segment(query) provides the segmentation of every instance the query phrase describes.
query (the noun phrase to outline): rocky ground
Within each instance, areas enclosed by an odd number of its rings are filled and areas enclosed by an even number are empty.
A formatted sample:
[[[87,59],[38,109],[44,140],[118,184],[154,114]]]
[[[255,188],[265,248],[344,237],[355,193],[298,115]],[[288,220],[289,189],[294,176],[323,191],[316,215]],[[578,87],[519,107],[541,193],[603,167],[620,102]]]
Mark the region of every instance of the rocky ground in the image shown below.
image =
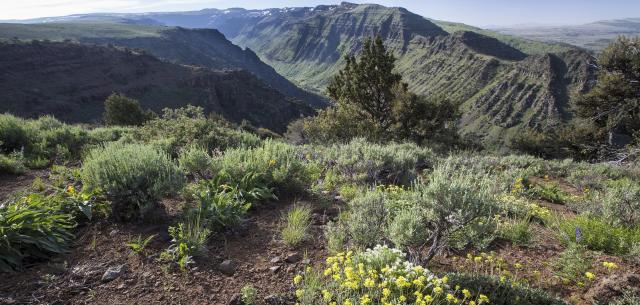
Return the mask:
[[[240,304],[239,291],[246,285],[251,285],[258,290],[257,304],[294,304],[291,278],[308,265],[321,265],[328,253],[325,249],[323,229],[328,220],[336,217],[343,203],[336,201],[330,206],[316,207],[308,240],[298,248],[289,248],[279,239],[283,213],[294,204],[303,203],[295,200],[284,200],[268,203],[252,210],[247,220],[240,228],[215,235],[209,240],[207,254],[197,258],[195,266],[186,272],[172,264],[158,259],[171,242],[166,228],[177,219],[182,208],[180,200],[164,200],[165,215],[154,224],[115,224],[105,219],[78,229],[77,239],[70,253],[52,258],[49,262],[33,262],[23,272],[4,275],[0,285],[0,304]],[[554,272],[549,263],[564,249],[553,233],[541,226],[535,226],[536,243],[529,247],[517,247],[505,242],[494,242],[489,250],[511,264],[522,264],[521,278],[529,279],[533,284],[562,297],[574,304],[591,304],[594,299],[608,300],[606,296],[616,295],[624,287],[640,287],[640,267],[631,265],[615,257],[599,255],[594,265],[598,274],[607,274],[600,262],[607,261],[617,263],[621,268],[613,274],[599,277],[585,288],[563,285],[554,279]],[[34,177],[42,177],[47,173],[38,171],[19,177],[2,177],[1,184],[2,196],[29,186]],[[468,253],[444,253],[429,266],[436,272],[456,271],[464,267],[459,263]],[[152,235],[156,236],[142,254],[135,254],[127,244],[140,237],[145,238]],[[571,213],[563,206],[555,206],[551,203],[542,203],[556,210]]]

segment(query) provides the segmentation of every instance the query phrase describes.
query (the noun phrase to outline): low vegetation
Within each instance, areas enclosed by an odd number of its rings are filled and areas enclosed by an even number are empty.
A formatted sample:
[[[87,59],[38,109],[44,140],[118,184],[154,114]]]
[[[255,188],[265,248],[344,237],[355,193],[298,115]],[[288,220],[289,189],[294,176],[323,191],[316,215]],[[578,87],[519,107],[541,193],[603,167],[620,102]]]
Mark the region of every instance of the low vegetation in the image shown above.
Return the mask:
[[[293,277],[293,288],[287,286],[280,297],[263,290],[264,282],[244,283],[236,289],[238,303],[257,304],[262,293],[302,304],[527,304],[585,304],[587,292],[596,294],[599,284],[622,276],[625,269],[636,273],[640,248],[640,186],[640,165],[637,161],[590,163],[568,159],[547,160],[529,155],[498,155],[482,151],[442,150],[442,140],[430,136],[450,128],[439,123],[421,131],[421,137],[392,130],[398,119],[379,117],[377,113],[361,114],[375,130],[303,144],[290,144],[280,137],[262,138],[217,116],[206,117],[200,108],[188,107],[166,111],[160,116],[126,127],[92,127],[64,124],[52,118],[23,119],[7,114],[0,116],[0,167],[15,175],[43,167],[49,176],[35,179],[32,186],[8,197],[0,206],[0,272],[16,272],[75,249],[76,234],[86,237],[104,228],[129,228],[136,233],[127,235],[125,251],[134,253],[126,264],[138,263],[164,279],[203,277],[222,271],[229,278],[237,272],[270,272],[263,276],[238,276],[242,280]],[[274,248],[245,265],[235,266],[229,256],[244,254],[226,243],[233,239]],[[324,114],[367,107],[346,100],[362,100],[336,91],[336,104]],[[610,297],[612,304],[638,299],[632,290]],[[366,68],[366,62],[351,61],[350,74]],[[369,52],[382,52],[381,46],[369,41]],[[157,236],[143,229],[160,227]],[[390,76],[389,84],[398,85],[400,79]],[[226,263],[227,269],[210,267]]]

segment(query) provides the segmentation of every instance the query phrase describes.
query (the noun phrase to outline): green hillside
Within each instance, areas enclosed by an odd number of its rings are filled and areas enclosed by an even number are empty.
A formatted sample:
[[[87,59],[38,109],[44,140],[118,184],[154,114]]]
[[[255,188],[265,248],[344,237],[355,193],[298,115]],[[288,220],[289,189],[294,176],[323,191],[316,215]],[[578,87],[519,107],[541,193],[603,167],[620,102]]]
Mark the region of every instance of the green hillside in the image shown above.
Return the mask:
[[[414,92],[425,95],[443,96],[462,105],[465,114],[461,122],[463,133],[486,140],[488,144],[501,143],[510,135],[525,129],[544,129],[556,126],[571,118],[570,95],[584,91],[593,74],[588,65],[589,54],[569,47],[532,42],[514,38],[510,44],[496,38],[484,35],[479,31],[458,31],[467,28],[460,25],[448,24],[447,31],[429,20],[401,8],[391,8],[378,5],[360,5],[344,3],[339,6],[294,9],[287,11],[275,11],[258,18],[245,11],[246,21],[242,22],[242,15],[216,25],[228,30],[227,34],[233,42],[256,51],[265,62],[272,66],[281,74],[303,87],[321,93],[330,79],[343,65],[343,55],[358,53],[364,39],[374,35],[381,35],[389,49],[393,51],[398,59],[398,70]],[[231,32],[231,23],[225,26],[224,22],[232,22],[235,30]]]

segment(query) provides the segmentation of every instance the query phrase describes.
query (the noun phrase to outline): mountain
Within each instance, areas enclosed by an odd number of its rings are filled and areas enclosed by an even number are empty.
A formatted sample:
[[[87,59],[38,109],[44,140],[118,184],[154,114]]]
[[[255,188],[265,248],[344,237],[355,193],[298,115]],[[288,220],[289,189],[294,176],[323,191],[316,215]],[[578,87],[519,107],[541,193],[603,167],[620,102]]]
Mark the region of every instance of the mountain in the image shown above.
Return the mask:
[[[154,56],[119,47],[91,45],[68,42],[35,42],[0,43],[0,102],[0,113],[8,112],[28,117],[51,114],[67,122],[96,122],[102,117],[105,98],[113,92],[121,92],[139,100],[143,108],[160,112],[164,107],[176,108],[191,104],[204,107],[207,112],[216,112],[235,122],[247,120],[254,125],[282,132],[290,121],[304,115],[309,115],[313,112],[310,107],[290,98],[273,89],[246,71],[216,71],[204,68],[189,67],[160,60]]]
[[[216,28],[234,43],[255,51],[260,58],[290,80],[306,89],[323,92],[329,80],[344,64],[343,55],[358,53],[367,37],[380,35],[398,58],[397,69],[414,92],[430,96],[444,96],[461,104],[464,115],[461,121],[462,132],[471,137],[477,137],[490,145],[503,143],[508,137],[530,128],[542,130],[555,128],[572,118],[570,97],[587,89],[594,76],[589,64],[591,58],[588,53],[565,45],[539,43],[498,34],[487,36],[482,31],[457,24],[437,24],[405,9],[371,4],[358,5],[344,2],[340,5],[259,10],[232,9],[226,10],[208,9],[194,12],[154,13],[127,16],[127,18],[147,18],[171,26]]]
[[[218,70],[225,69],[242,69],[252,73],[269,85],[285,94],[299,99],[315,107],[323,106],[326,102],[319,96],[301,89],[279,74],[271,67],[260,60],[256,54],[249,49],[243,49],[228,41],[223,34],[214,29],[187,29],[162,26],[158,26],[159,22],[149,18],[130,19],[113,16],[92,15],[84,17],[80,16],[65,18],[75,21],[71,23],[21,24],[0,24],[0,39],[10,40],[16,38],[22,40],[43,39],[56,41],[71,40],[80,42],[106,45],[110,44],[145,50],[157,57],[183,64],[205,67]]]
[[[571,97],[588,89],[594,78],[594,72],[589,64],[592,59],[590,54],[580,49],[559,43],[547,44],[479,29],[460,24],[429,20],[402,8],[368,4],[360,5],[345,2],[339,5],[323,5],[315,7],[285,8],[258,10],[233,9],[223,10],[212,9],[190,12],[100,15],[100,17],[125,18],[129,20],[143,19],[167,25],[194,28],[215,28],[235,44],[255,51],[262,61],[275,68],[277,72],[301,87],[319,93],[324,91],[329,80],[344,64],[344,55],[358,53],[366,38],[380,34],[386,45],[397,57],[397,69],[414,92],[429,96],[443,96],[461,105],[463,117],[460,123],[462,133],[470,137],[475,137],[489,145],[500,145],[511,136],[527,129],[547,130],[555,128],[572,118]]]
[[[566,43],[574,45],[597,52],[602,50],[612,41],[618,36],[622,35],[629,36],[640,36],[640,18],[630,18],[626,19],[598,21],[597,22],[580,25],[554,26],[532,26],[500,27],[493,30],[505,34],[518,36],[539,41],[546,41]]]

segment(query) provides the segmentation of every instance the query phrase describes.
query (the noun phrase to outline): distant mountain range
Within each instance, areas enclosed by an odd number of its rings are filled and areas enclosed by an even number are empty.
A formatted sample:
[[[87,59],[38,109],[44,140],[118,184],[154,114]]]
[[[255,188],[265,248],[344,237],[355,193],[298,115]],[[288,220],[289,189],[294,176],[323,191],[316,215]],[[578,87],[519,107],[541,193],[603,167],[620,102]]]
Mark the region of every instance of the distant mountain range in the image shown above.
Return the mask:
[[[622,35],[634,37],[640,35],[640,18],[630,18],[626,19],[600,21],[581,25],[557,26],[545,26],[541,25],[533,26],[499,27],[491,29],[504,34],[518,36],[534,40],[550,42],[558,42],[570,44],[594,51],[600,51],[605,48],[608,44],[618,36]]]
[[[500,144],[513,135],[530,128],[542,130],[554,128],[572,119],[571,98],[588,89],[595,77],[590,64],[592,56],[583,50],[563,43],[546,43],[520,38],[456,23],[426,19],[405,9],[369,4],[359,5],[345,2],[340,5],[259,10],[232,9],[226,10],[209,9],[190,12],[132,14],[92,14],[31,20],[26,23],[46,23],[25,25],[0,24],[0,38],[11,39],[14,35],[21,39],[71,39],[86,43],[111,44],[143,49],[159,57],[179,63],[218,68],[225,63],[242,68],[243,63],[254,52],[260,60],[275,69],[274,73],[284,76],[291,83],[319,95],[323,93],[329,80],[343,65],[345,55],[359,53],[365,38],[380,35],[398,59],[396,67],[414,92],[430,96],[443,96],[461,105],[464,115],[460,123],[463,134],[483,140],[488,144]],[[224,55],[235,47],[220,47],[226,40],[217,30],[238,46],[245,48],[244,54],[228,59]],[[267,75],[259,77],[268,83],[273,82]],[[259,76],[256,68],[244,68]],[[275,88],[286,91],[270,83]]]

